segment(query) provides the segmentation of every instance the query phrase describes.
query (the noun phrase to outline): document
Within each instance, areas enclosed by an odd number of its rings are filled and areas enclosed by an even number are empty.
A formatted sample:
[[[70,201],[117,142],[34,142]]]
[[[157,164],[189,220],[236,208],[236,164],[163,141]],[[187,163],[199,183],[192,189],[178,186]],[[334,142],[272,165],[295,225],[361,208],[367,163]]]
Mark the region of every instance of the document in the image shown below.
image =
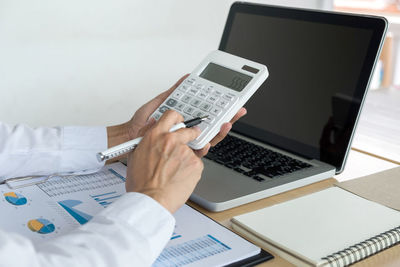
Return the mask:
[[[109,205],[125,193],[124,177],[125,171],[125,166],[121,163],[106,166],[100,171],[96,173],[83,175],[64,177],[54,177],[43,183],[31,186],[13,190],[6,185],[0,185],[0,212],[7,215],[7,219],[0,222],[0,228],[10,231],[17,232],[29,238],[35,242],[40,242],[47,239],[53,238],[66,233],[87,222],[96,214]]]
[[[6,231],[17,232],[29,238],[34,242],[41,242],[64,234],[88,222],[99,212],[111,204],[125,193],[125,185],[126,167],[120,163],[108,165],[97,173],[74,176],[65,178],[59,177],[54,177],[43,183],[28,187],[12,190],[6,185],[0,185],[1,198],[0,203],[0,211],[3,215],[0,223],[0,227]],[[261,249],[188,206],[186,204],[174,214],[176,221],[175,229],[170,241],[153,266],[178,266],[182,265],[199,266],[223,266],[259,254]]]

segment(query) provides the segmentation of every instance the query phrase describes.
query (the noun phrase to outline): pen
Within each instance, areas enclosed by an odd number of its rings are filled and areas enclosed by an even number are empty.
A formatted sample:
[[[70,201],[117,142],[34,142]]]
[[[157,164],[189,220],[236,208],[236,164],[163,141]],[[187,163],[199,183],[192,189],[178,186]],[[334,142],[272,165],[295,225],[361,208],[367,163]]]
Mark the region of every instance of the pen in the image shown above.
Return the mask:
[[[142,139],[142,137],[138,137],[138,138],[132,140],[118,145],[110,148],[102,152],[97,153],[97,158],[99,162],[100,162],[114,158],[129,152],[135,149]],[[199,124],[203,121],[207,119],[208,115],[207,116],[199,117],[179,123],[173,126],[169,131],[169,132],[173,132],[178,130],[182,128],[189,128],[195,126]]]

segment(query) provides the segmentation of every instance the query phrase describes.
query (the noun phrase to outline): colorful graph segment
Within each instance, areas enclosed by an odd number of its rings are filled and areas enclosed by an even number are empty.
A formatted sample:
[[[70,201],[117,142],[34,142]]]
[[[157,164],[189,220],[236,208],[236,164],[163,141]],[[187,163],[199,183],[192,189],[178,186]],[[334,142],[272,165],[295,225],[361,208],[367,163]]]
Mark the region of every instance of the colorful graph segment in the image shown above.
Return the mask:
[[[22,195],[18,193],[12,192],[8,192],[3,194],[7,202],[8,202],[13,205],[19,206],[24,205],[27,203],[27,199]]]
[[[171,240],[176,239],[181,237],[183,236],[177,233],[175,231],[170,239]]]
[[[55,228],[54,224],[49,221],[49,220],[41,218],[37,218],[39,219],[35,219],[28,221],[27,225],[30,230],[34,232],[36,232],[40,234],[47,234],[52,233],[55,229]]]
[[[105,208],[106,207],[112,203],[114,201],[120,197],[121,197],[121,194],[120,194],[115,191],[111,192],[110,192],[97,195],[90,195],[97,203]]]
[[[82,201],[76,200],[64,200],[57,203],[62,207],[77,221],[82,225],[86,223],[91,219],[94,217],[90,215],[81,211],[80,211],[74,207],[82,203]]]

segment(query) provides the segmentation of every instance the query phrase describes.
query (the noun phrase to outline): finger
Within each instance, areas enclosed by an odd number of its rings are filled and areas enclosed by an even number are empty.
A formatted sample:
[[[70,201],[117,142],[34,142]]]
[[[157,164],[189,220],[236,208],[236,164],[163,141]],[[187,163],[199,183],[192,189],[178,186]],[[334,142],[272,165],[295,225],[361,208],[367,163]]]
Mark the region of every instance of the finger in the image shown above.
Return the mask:
[[[230,123],[226,123],[222,125],[220,131],[210,142],[211,146],[214,146],[224,139],[228,133],[231,129],[232,128],[232,124]]]
[[[139,136],[144,136],[149,129],[150,129],[155,126],[156,121],[152,116],[146,123],[146,125],[139,130],[138,135]]]
[[[183,81],[185,79],[190,75],[188,73],[181,78],[169,89],[160,94],[153,99],[149,101],[145,104],[146,107],[153,112],[154,112],[154,110],[162,104],[168,97]]]
[[[172,88],[175,89],[191,74],[186,74],[180,78],[171,88],[172,90]]]
[[[201,132],[200,128],[196,127],[191,127],[193,128],[184,128],[177,130],[174,134],[178,141],[184,144],[186,144],[195,139],[201,134]]]
[[[157,99],[162,100],[160,103],[164,101],[180,84],[189,76],[189,74],[185,74],[187,75],[182,76],[171,88],[165,91],[156,97]]]
[[[158,122],[156,126],[156,128],[160,129],[163,132],[168,132],[171,128],[172,126],[181,122],[183,122],[183,116],[179,113],[177,111],[171,110],[167,110],[161,117]]]
[[[205,156],[208,152],[211,146],[210,142],[209,144],[208,142],[207,145],[201,149],[197,150],[194,150],[195,154],[199,157],[201,158]]]
[[[242,117],[247,114],[247,110],[243,107],[241,108],[240,108],[238,112],[235,115],[230,121],[231,124],[233,124]]]

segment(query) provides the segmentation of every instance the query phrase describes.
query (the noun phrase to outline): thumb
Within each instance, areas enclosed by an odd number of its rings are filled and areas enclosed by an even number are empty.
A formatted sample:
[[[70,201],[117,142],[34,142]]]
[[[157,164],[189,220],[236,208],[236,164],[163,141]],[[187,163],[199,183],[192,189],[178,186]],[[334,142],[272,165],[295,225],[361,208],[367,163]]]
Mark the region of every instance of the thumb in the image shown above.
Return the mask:
[[[162,102],[160,102],[160,104],[178,87],[189,75],[189,74],[185,74],[187,75],[182,76],[171,88],[158,95],[156,98],[157,99]]]

